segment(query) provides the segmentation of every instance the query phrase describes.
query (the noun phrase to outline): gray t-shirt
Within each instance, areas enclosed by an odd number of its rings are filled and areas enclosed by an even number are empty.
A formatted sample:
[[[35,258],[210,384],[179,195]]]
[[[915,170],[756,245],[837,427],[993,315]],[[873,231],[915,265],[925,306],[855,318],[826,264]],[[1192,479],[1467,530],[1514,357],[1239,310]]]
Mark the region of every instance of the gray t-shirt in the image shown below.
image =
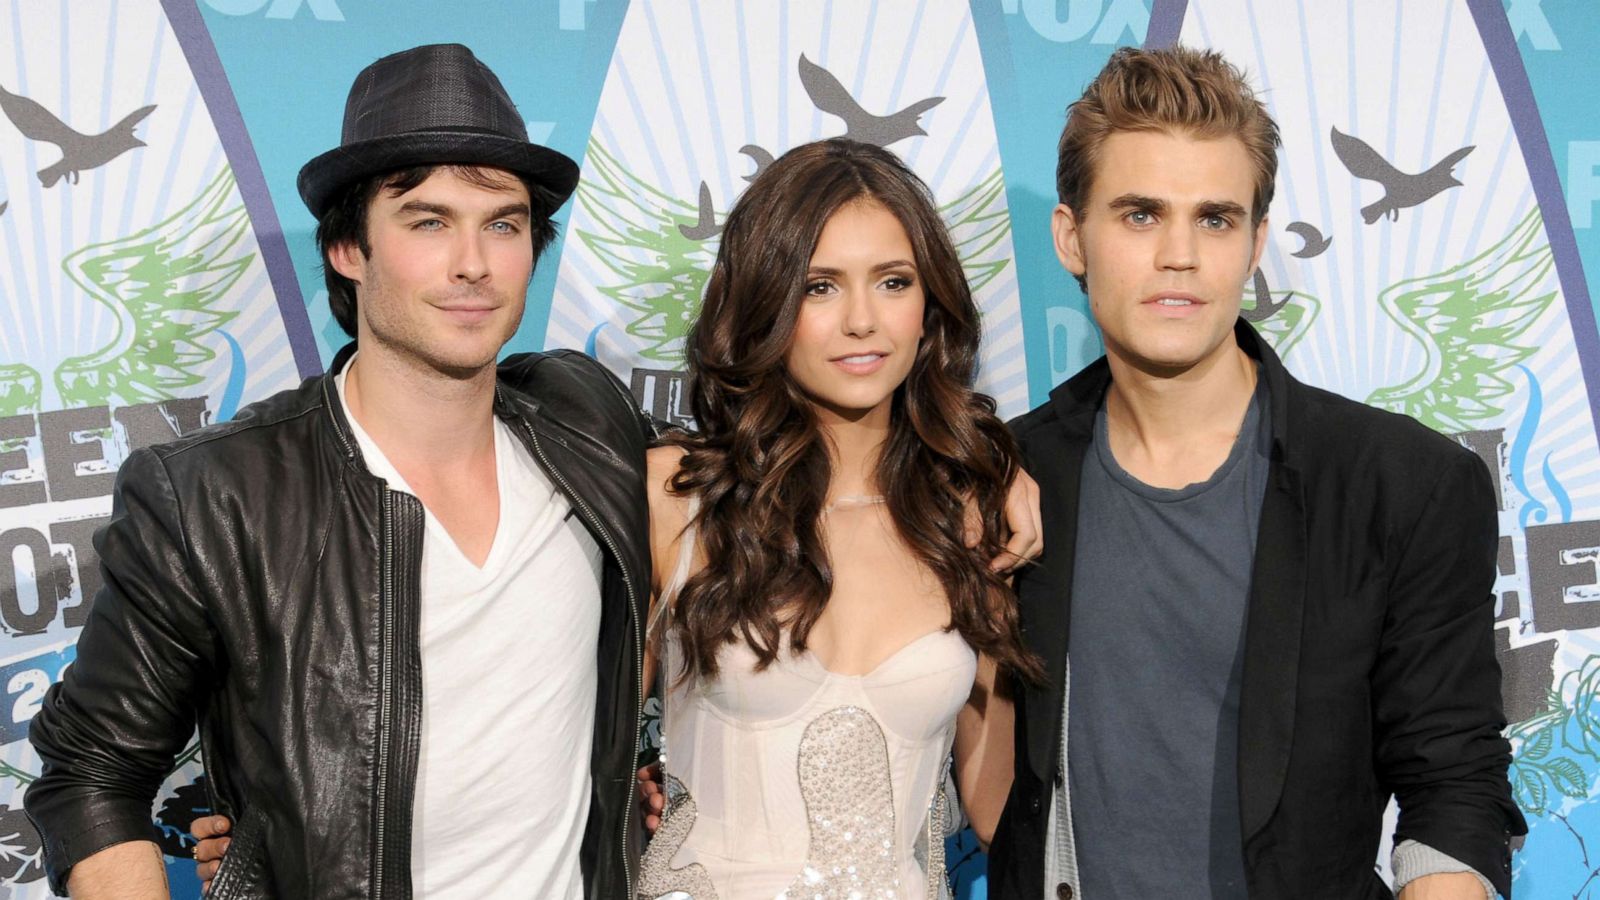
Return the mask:
[[[1207,481],[1171,491],[1143,484],[1120,468],[1109,449],[1105,408],[1097,413],[1094,438],[1082,470],[1071,612],[1068,764],[1077,861],[1084,896],[1098,900],[1182,897],[1245,898],[1238,802],[1237,741],[1245,618],[1259,519],[1268,474],[1270,441],[1265,382],[1260,379],[1230,456]]]

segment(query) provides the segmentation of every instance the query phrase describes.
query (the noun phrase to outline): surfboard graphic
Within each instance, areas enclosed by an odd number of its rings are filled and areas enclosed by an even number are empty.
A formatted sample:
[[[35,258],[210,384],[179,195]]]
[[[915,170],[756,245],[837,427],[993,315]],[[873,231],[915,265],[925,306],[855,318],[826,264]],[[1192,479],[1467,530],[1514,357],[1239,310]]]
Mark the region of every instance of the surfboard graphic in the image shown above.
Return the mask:
[[[36,835],[20,816],[21,790],[38,773],[38,759],[24,738],[44,691],[66,667],[100,577],[89,535],[110,513],[110,491],[116,468],[131,450],[232,416],[241,405],[298,383],[300,374],[264,254],[234,170],[181,41],[160,4],[107,2],[15,5],[0,35],[0,287],[0,536],[0,684],[7,691],[0,731],[0,895],[46,897]],[[164,797],[192,781],[200,770],[190,753],[180,763]],[[170,852],[181,853],[177,822],[165,819]],[[178,884],[194,880],[177,868]]]
[[[1512,786],[1536,836],[1515,860],[1519,874],[1539,867],[1539,894],[1580,891],[1591,871],[1575,835],[1600,832],[1595,800],[1600,777],[1600,721],[1591,710],[1600,691],[1600,621],[1594,547],[1600,544],[1600,469],[1594,419],[1595,325],[1565,206],[1554,183],[1544,136],[1501,5],[1470,2],[1323,4],[1302,0],[1273,5],[1234,0],[1158,4],[1152,14],[1152,41],[1178,36],[1184,44],[1217,48],[1249,72],[1283,131],[1270,247],[1248,297],[1296,376],[1368,403],[1410,415],[1478,451],[1499,485],[1502,536],[1497,627],[1513,751]]]
[[[684,336],[697,311],[722,219],[756,168],[799,143],[843,134],[887,146],[905,159],[932,188],[951,229],[984,316],[985,339],[979,387],[997,398],[1003,415],[1015,415],[1027,406],[1026,367],[1008,218],[993,121],[976,34],[967,5],[924,2],[886,9],[880,4],[791,5],[759,13],[740,3],[714,2],[685,5],[646,1],[630,4],[600,98],[555,288],[545,345],[588,348],[630,384],[644,404],[663,416],[683,417],[680,382]]]

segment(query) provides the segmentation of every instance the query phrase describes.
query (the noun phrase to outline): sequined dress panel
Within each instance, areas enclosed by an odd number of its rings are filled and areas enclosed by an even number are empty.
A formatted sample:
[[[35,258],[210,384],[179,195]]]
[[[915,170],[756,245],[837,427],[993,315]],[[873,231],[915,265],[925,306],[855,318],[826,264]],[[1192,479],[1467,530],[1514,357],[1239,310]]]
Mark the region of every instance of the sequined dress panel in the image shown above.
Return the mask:
[[[670,896],[725,900],[848,896],[929,898],[928,839],[930,808],[943,781],[957,714],[970,694],[976,672],[976,655],[956,632],[935,631],[910,642],[863,676],[830,673],[810,654],[785,653],[763,672],[755,672],[755,656],[741,641],[726,646],[719,657],[719,677],[709,681],[669,683],[662,725],[669,810],[642,868],[640,897]],[[681,671],[676,643],[664,640],[666,675]],[[664,594],[670,598],[681,581],[681,565]],[[935,848],[933,861],[942,879],[942,853]]]

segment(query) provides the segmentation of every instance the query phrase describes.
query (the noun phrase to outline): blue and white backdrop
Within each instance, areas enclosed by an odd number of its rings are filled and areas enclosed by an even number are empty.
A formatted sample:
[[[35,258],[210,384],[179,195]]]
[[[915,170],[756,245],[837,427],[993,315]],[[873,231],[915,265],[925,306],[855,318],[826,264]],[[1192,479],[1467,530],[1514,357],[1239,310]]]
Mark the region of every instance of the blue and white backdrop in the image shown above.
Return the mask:
[[[38,841],[21,812],[21,792],[39,770],[25,733],[43,693],[68,664],[99,579],[90,536],[107,515],[114,471],[130,450],[187,432],[320,371],[342,341],[322,291],[309,218],[293,188],[299,165],[336,142],[345,92],[356,71],[378,56],[422,42],[462,41],[490,64],[519,103],[532,136],[582,161],[583,182],[560,218],[564,236],[535,274],[527,318],[511,349],[577,346],[601,358],[658,416],[683,417],[679,368],[724,214],[760,165],[800,142],[846,133],[899,152],[935,189],[986,317],[982,383],[1008,415],[1023,411],[1100,351],[1082,294],[1057,265],[1047,237],[1056,139],[1066,106],[1117,45],[1182,43],[1220,48],[1250,72],[1284,130],[1269,254],[1246,290],[1248,311],[1300,378],[1417,418],[1474,450],[1495,477],[1501,510],[1497,629],[1513,749],[1512,783],[1531,830],[1514,868],[1520,897],[1600,896],[1600,862],[1587,848],[1600,831],[1600,342],[1586,273],[1600,272],[1600,130],[1592,87],[1600,75],[1600,9],[1590,0],[844,0],[759,4],[720,0],[507,0],[495,4],[394,0],[0,0],[0,689],[0,897],[45,897]],[[196,897],[185,828],[204,804],[200,761],[191,750],[152,809],[178,897]],[[959,897],[985,897],[982,858],[966,835],[950,847]]]

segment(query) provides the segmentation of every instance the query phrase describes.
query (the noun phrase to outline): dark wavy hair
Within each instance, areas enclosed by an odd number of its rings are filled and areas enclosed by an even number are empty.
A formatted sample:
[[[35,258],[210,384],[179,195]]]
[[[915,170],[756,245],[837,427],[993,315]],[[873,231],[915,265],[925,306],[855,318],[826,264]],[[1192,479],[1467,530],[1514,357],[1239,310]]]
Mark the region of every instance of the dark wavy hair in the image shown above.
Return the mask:
[[[924,334],[908,377],[894,394],[890,430],[876,467],[876,481],[903,541],[940,582],[950,603],[952,629],[1007,671],[1033,681],[1042,678],[1041,664],[1022,644],[1014,595],[987,562],[1001,551],[1003,503],[1016,469],[1017,450],[990,397],[973,391],[980,346],[979,316],[958,256],[928,188],[896,156],[878,147],[842,138],[797,146],[763,170],[729,212],[701,311],[686,343],[693,409],[700,431],[669,438],[687,450],[670,489],[700,497],[696,527],[708,564],[687,581],[673,607],[672,626],[685,653],[681,678],[716,676],[718,650],[733,640],[745,640],[763,669],[777,658],[785,630],[793,652],[801,652],[833,589],[832,567],[819,524],[832,473],[829,453],[812,403],[785,368],[814,250],[827,220],[847,204],[873,201],[893,213],[906,231],[925,293]],[[981,538],[970,547],[964,535],[969,504],[982,520]]]

